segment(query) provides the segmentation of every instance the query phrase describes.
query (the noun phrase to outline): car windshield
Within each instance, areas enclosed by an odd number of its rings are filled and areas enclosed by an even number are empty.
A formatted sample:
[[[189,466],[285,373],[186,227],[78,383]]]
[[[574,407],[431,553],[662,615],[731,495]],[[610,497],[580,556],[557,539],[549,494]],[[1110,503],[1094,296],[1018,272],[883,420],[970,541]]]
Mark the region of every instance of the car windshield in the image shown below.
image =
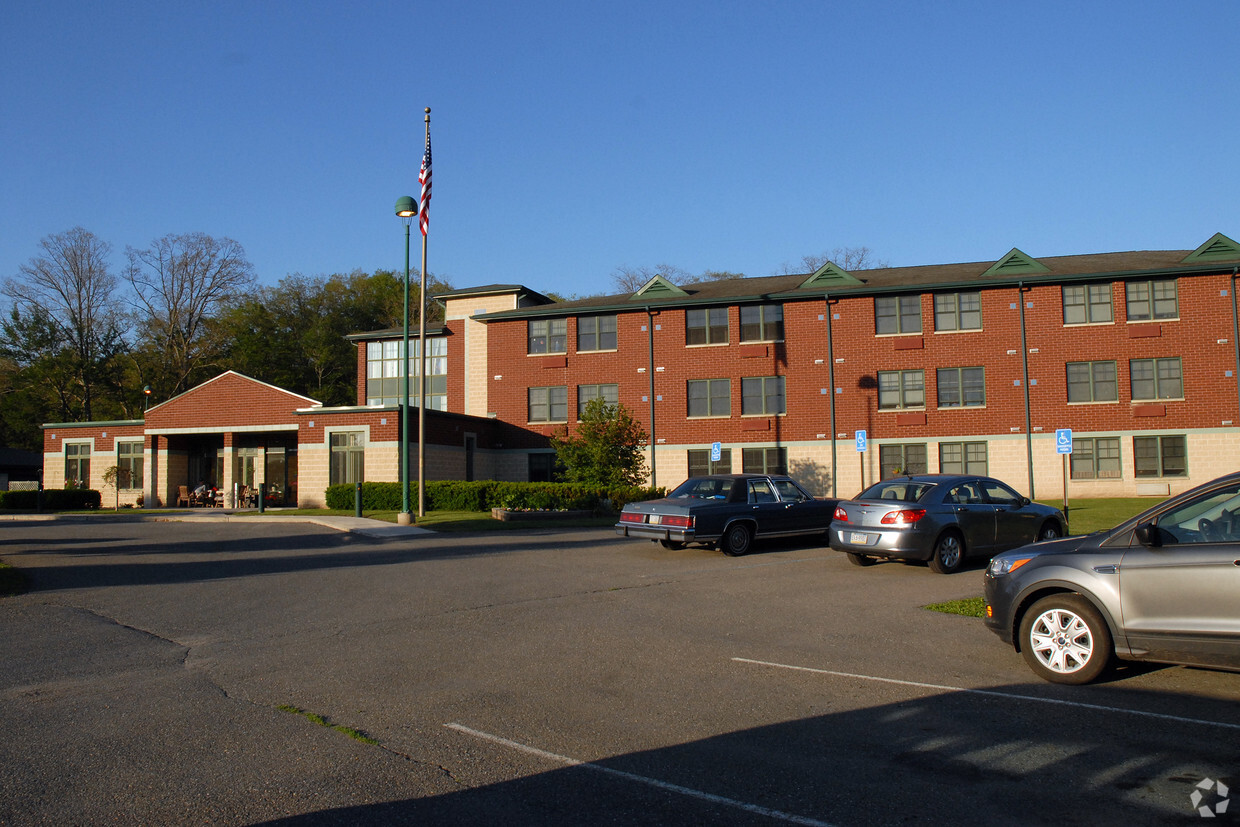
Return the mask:
[[[696,478],[687,480],[671,492],[667,497],[675,499],[704,499],[727,500],[734,480],[721,478]]]
[[[918,482],[906,479],[904,480],[892,480],[881,482],[864,491],[857,499],[869,500],[873,499],[894,500],[908,502],[918,502],[936,485],[932,483]]]

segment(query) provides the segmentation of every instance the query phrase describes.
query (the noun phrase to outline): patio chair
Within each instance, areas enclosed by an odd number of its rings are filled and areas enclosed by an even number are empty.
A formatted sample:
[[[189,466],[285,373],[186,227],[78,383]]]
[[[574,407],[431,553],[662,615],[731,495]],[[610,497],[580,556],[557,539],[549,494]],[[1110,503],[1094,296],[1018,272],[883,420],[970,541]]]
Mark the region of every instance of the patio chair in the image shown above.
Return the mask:
[[[178,495],[176,503],[176,507],[190,507],[192,500],[187,485],[179,485]]]

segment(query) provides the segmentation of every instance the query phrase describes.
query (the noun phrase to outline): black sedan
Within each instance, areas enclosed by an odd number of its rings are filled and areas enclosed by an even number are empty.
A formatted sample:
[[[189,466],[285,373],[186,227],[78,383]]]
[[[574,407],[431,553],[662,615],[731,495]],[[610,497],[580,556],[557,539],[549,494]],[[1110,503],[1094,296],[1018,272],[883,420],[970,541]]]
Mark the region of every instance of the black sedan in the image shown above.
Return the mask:
[[[731,474],[694,477],[684,482],[663,499],[631,503],[625,506],[615,527],[622,536],[647,538],[674,549],[693,543],[715,546],[728,555],[737,556],[747,553],[755,539],[811,534],[822,535],[824,543],[838,500],[817,499],[791,477],[780,475]]]
[[[926,561],[935,573],[957,572],[967,557],[987,559],[1002,551],[1036,541],[1053,539],[1064,534],[1066,521],[1060,510],[1032,502],[999,480],[984,476],[929,474],[892,478],[875,484],[854,499],[839,502],[832,527],[831,548],[847,553],[856,565],[869,565],[879,558]]]

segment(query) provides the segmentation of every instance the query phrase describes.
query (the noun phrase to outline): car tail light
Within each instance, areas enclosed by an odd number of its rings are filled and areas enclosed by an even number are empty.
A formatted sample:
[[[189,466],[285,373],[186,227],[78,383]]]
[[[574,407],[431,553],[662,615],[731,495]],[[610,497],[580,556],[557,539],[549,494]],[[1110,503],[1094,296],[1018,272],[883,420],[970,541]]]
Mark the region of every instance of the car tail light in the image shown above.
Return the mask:
[[[620,522],[625,523],[645,523],[645,515],[641,513],[631,512],[623,512],[620,516]]]
[[[926,515],[926,509],[903,509],[901,510],[889,512],[882,517],[881,523],[885,525],[909,525],[914,524]]]
[[[671,515],[663,515],[660,520],[660,525],[687,528],[692,527],[693,523],[693,517],[689,516]]]
[[[834,512],[833,519],[843,522],[848,522],[848,515],[846,511],[843,507],[837,507]]]

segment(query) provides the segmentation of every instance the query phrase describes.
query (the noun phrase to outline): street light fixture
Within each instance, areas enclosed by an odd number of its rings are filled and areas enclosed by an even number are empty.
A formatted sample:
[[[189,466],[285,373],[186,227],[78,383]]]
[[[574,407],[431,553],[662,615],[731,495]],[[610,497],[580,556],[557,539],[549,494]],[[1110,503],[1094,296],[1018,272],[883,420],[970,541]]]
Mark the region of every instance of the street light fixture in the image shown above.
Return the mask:
[[[395,203],[395,214],[403,220],[405,225],[405,255],[402,354],[402,422],[400,438],[400,477],[402,496],[402,507],[397,519],[398,525],[409,525],[413,522],[409,502],[408,446],[409,434],[409,297],[410,249],[410,229],[413,218],[417,213],[417,203],[411,196],[402,196]]]
[[[148,383],[143,389],[145,400],[144,412],[149,409],[150,397],[151,397],[152,389]]]

